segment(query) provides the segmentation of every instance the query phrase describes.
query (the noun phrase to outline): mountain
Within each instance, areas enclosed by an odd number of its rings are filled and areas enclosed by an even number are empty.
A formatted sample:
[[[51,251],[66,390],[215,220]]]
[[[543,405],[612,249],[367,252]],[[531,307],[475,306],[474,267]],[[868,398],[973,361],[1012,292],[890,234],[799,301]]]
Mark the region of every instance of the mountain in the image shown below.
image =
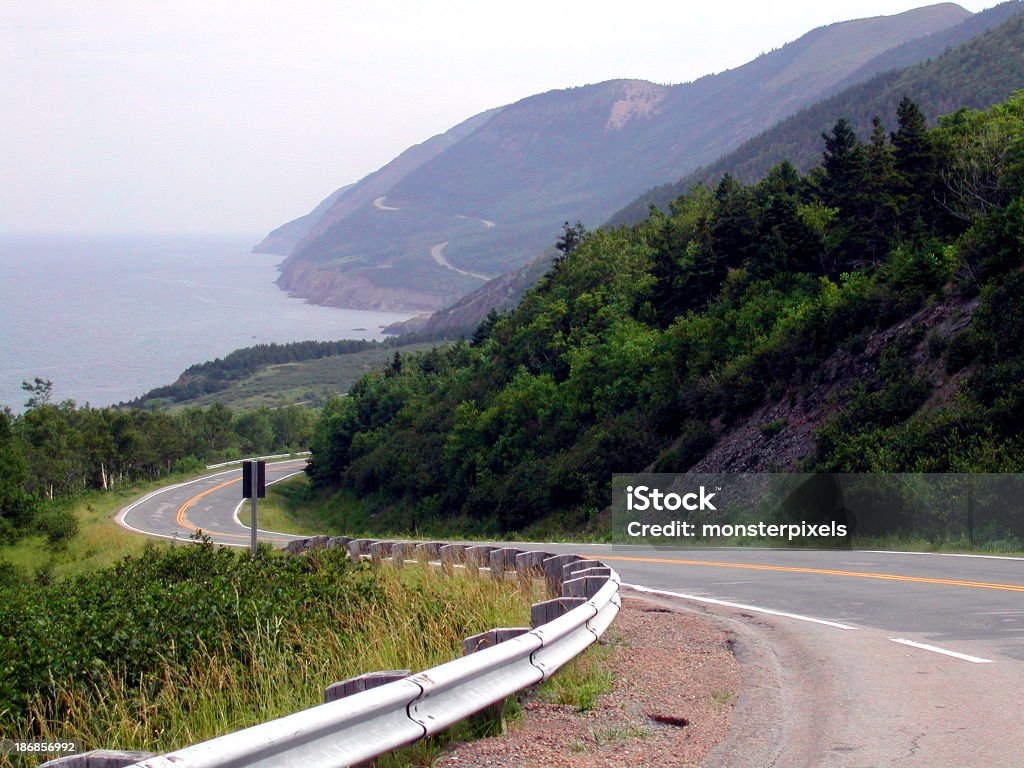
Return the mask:
[[[446,131],[406,150],[379,170],[370,174],[359,182],[344,186],[327,197],[310,213],[289,222],[274,230],[262,241],[253,248],[253,252],[287,256],[309,237],[314,237],[326,227],[343,218],[361,206],[377,199],[377,206],[383,205],[381,197],[392,184],[467,136],[501,108],[481,113]]]
[[[877,74],[865,82],[850,87],[803,110],[743,143],[735,150],[674,183],[664,184],[649,190],[609,219],[608,225],[635,223],[645,217],[650,204],[661,208],[699,182],[715,184],[727,172],[746,182],[760,179],[778,162],[787,158],[803,171],[818,161],[822,145],[821,134],[831,128],[838,116],[846,117],[862,138],[870,135],[872,116],[879,115],[888,127],[895,123],[896,108],[903,95],[910,95],[932,121],[961,107],[983,108],[1006,99],[1016,90],[1024,87],[1024,4],[1016,0],[991,8],[946,31],[908,44],[879,58],[884,62],[905,61],[910,55],[927,59],[922,63]],[[955,48],[948,48],[951,41],[967,40]]]
[[[682,176],[798,110],[829,95],[878,56],[909,41],[949,29],[971,16],[956,4],[945,3],[890,16],[837,23],[816,30],[741,67],[680,85],[666,86],[635,80],[618,80],[540,94],[479,116],[405,153],[340,196],[283,262],[279,286],[318,303],[357,307],[433,311],[457,299],[489,279],[533,261],[552,242],[562,221],[600,222],[651,185]]]
[[[651,203],[663,208],[697,182],[716,183],[726,171],[745,181],[758,180],[783,157],[792,158],[804,171],[816,161],[821,149],[821,134],[832,126],[838,115],[848,115],[863,137],[869,135],[873,114],[883,115],[888,125],[893,125],[897,104],[905,93],[920,101],[927,114],[934,117],[962,106],[982,108],[1007,98],[1016,88],[1024,87],[1024,61],[1018,53],[1024,45],[1021,35],[1023,3],[1009,2],[988,10],[946,31],[912,43],[881,55],[889,63],[909,57],[904,48],[912,47],[914,56],[935,54],[936,58],[920,65],[874,76],[867,82],[850,88],[785,120],[714,163],[692,173],[679,182],[652,189],[608,220],[609,227],[643,220]],[[389,333],[408,333],[421,329],[463,331],[481,321],[491,309],[508,310],[528,286],[518,282],[520,289],[514,296],[505,291],[494,291],[486,284],[428,318],[419,317],[391,326]],[[966,37],[970,41],[956,49],[948,49],[947,43]]]
[[[510,310],[519,302],[527,290],[548,272],[558,251],[552,247],[533,261],[517,269],[494,278],[440,310],[394,323],[384,328],[382,333],[395,335],[422,334],[430,336],[443,335],[453,338],[459,335],[469,336],[491,311],[502,312]]]
[[[270,232],[260,243],[253,247],[253,252],[287,256],[295,247],[316,225],[331,208],[355,185],[349,184],[337,190],[322,201],[309,213],[288,222]]]

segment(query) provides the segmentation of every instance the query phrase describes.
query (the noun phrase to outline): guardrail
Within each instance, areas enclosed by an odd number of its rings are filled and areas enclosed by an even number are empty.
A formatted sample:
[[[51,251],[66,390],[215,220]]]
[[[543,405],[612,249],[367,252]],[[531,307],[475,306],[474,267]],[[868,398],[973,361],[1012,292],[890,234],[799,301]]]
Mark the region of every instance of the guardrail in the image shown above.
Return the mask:
[[[388,673],[372,681],[373,674],[330,686],[325,698],[334,698],[347,687],[360,691],[321,705],[162,755],[138,760],[138,754],[96,762],[83,762],[84,755],[54,761],[45,765],[147,768],[339,768],[358,764],[437,733],[470,716],[504,701],[508,696],[546,680],[563,665],[595,642],[612,622],[620,607],[618,574],[601,562],[576,556],[481,545],[446,544],[442,542],[406,542],[319,536],[290,542],[288,550],[296,554],[313,547],[346,547],[352,559],[390,560],[400,566],[410,559],[447,568],[488,569],[493,577],[545,578],[553,598],[533,605],[530,628],[495,629],[466,639],[464,657],[412,675]],[[372,683],[394,679],[367,690]]]
[[[271,455],[258,456],[247,459],[237,459],[210,465],[206,465],[206,469],[214,469],[242,463],[246,461],[255,460],[284,459],[301,456],[310,455],[311,451],[303,451],[299,452]]]

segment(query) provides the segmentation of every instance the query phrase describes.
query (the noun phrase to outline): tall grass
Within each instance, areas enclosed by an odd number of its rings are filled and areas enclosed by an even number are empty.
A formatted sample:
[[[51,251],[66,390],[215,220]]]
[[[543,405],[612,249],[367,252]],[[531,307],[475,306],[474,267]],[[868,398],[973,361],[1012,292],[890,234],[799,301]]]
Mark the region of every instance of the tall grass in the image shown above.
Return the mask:
[[[282,616],[265,618],[231,636],[205,643],[186,661],[174,657],[174,648],[154,659],[150,669],[140,679],[107,662],[85,685],[81,680],[51,680],[49,686],[32,694],[20,723],[0,716],[8,739],[82,740],[86,748],[113,748],[164,752],[303,709],[321,703],[324,688],[330,683],[370,671],[407,668],[416,671],[459,657],[463,637],[497,626],[528,624],[530,602],[539,598],[534,587],[463,575],[445,576],[423,565],[398,569],[385,565],[372,568],[374,594],[354,611],[350,605],[326,605],[326,619],[306,622]],[[416,763],[429,760],[430,747],[407,753],[399,762]]]

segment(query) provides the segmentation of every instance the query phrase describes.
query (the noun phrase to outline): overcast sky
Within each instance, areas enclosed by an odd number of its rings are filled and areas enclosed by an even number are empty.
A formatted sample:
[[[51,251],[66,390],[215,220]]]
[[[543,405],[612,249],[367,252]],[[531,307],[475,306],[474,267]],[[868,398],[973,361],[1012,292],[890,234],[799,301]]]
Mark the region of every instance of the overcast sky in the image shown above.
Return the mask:
[[[784,3],[721,0],[700,4],[643,0],[523,0],[500,3],[477,0],[275,2],[200,0],[188,2],[0,0],[0,231],[141,231],[261,234],[309,210],[327,193],[376,169],[405,149],[483,110],[548,90],[626,77],[676,83],[737,66],[820,25],[853,18],[893,14],[929,3],[909,0],[794,0]],[[995,4],[995,0],[960,3],[972,12]]]

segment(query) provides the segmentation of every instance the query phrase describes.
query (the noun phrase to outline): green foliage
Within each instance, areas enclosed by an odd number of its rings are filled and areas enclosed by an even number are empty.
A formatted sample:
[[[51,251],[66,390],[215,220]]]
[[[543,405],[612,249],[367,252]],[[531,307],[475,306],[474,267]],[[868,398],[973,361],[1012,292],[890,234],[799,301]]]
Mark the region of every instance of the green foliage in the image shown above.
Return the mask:
[[[318,493],[340,492],[357,503],[359,525],[432,530],[456,524],[464,532],[496,535],[525,530],[549,530],[553,519],[570,529],[593,529],[610,496],[610,475],[627,471],[685,471],[702,459],[729,426],[749,417],[761,405],[848,375],[808,459],[822,469],[849,471],[946,468],[999,469],[1018,465],[1024,410],[1024,363],[1017,339],[1024,338],[1020,272],[1024,208],[1020,119],[1024,94],[986,113],[963,112],[930,130],[918,105],[905,97],[898,106],[895,133],[875,118],[867,144],[840,118],[826,135],[823,165],[802,176],[791,163],[779,163],[762,181],[748,185],[726,175],[714,189],[700,185],[631,228],[604,229],[582,235],[513,312],[490,317],[471,343],[395,357],[388,369],[365,376],[344,399],[330,402],[316,430],[310,476]],[[982,302],[963,337],[927,339],[920,314],[941,303],[964,304],[980,289]],[[984,167],[985,205],[962,217],[951,213],[953,194],[970,168]],[[975,367],[941,402],[934,402],[936,356],[946,355],[952,369]],[[760,425],[768,438],[786,426],[783,420]],[[842,355],[857,362],[850,374],[836,368]]]
[[[316,550],[301,558],[261,549],[255,558],[227,548],[216,548],[207,541],[191,546],[151,546],[142,556],[126,558],[110,567],[51,583],[32,583],[12,569],[0,567],[0,727],[9,738],[80,739],[90,748],[110,746],[163,752],[318,704],[327,684],[373,669],[426,668],[450,659],[461,650],[461,638],[489,627],[522,624],[532,593],[513,583],[445,577],[426,568],[392,569],[350,564],[344,550]]]

